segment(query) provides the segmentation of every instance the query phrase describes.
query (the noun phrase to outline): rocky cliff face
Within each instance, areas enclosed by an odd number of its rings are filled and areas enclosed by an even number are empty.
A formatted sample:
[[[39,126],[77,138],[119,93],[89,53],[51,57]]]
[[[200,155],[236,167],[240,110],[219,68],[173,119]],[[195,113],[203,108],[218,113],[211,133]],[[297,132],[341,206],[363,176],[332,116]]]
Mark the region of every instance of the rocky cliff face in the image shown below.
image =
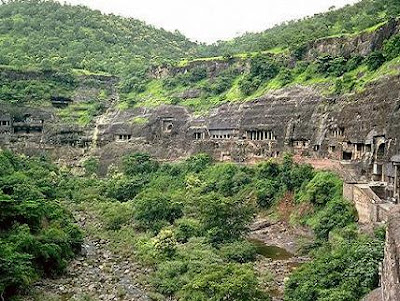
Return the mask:
[[[0,139],[1,145],[18,149],[37,150],[49,150],[61,155],[71,152],[75,156],[89,151],[110,163],[116,160],[124,153],[134,151],[146,151],[163,160],[173,160],[201,152],[209,153],[218,160],[230,160],[238,162],[247,162],[279,156],[285,152],[290,152],[303,156],[315,158],[327,158],[339,160],[356,167],[362,177],[392,177],[392,171],[384,164],[400,151],[399,141],[400,137],[400,78],[396,76],[382,80],[371,85],[361,94],[334,98],[323,97],[311,88],[295,87],[274,92],[250,102],[225,104],[210,111],[206,116],[196,117],[187,108],[178,106],[162,106],[155,108],[138,108],[121,111],[110,105],[118,97],[115,93],[115,81],[101,81],[110,91],[104,110],[109,109],[86,126],[63,121],[59,116],[59,108],[49,107],[40,109],[28,107],[14,108],[3,108]],[[72,102],[86,101],[94,91],[90,88],[84,94],[81,89]]]
[[[396,19],[392,19],[374,31],[365,31],[356,35],[337,37],[331,37],[317,40],[310,43],[307,47],[306,58],[310,60],[315,59],[315,58],[324,54],[328,54],[334,57],[340,56],[347,57],[355,55],[366,56],[370,54],[371,52],[382,49],[384,42],[392,36],[396,34],[400,31],[400,20]]]
[[[48,153],[53,154],[55,158],[68,160],[82,156],[88,150],[92,143],[95,126],[94,121],[97,115],[103,114],[118,98],[116,90],[117,78],[106,76],[80,76],[75,79],[69,77],[67,78],[75,81],[73,85],[68,85],[67,96],[64,89],[62,95],[57,94],[58,90],[53,90],[53,95],[47,99],[29,100],[29,94],[26,101],[16,105],[6,104],[0,104],[0,148],[8,148],[28,154],[37,154]],[[2,71],[2,75],[11,80],[17,80],[24,84],[33,81],[46,85],[49,78],[57,80],[58,73],[29,72]]]
[[[177,106],[163,106],[151,109],[140,108],[123,111],[114,110],[105,115],[103,123],[98,125],[99,134],[97,145],[101,147],[95,153],[112,161],[110,154],[120,155],[128,151],[148,151],[160,159],[173,160],[200,152],[205,152],[220,160],[230,160],[238,162],[250,162],[256,160],[279,156],[285,152],[289,152],[308,157],[337,159],[358,169],[360,176],[369,177],[379,177],[392,176],[391,170],[384,164],[399,152],[400,126],[398,122],[400,115],[400,77],[392,77],[370,85],[363,93],[344,97],[332,98],[323,97],[311,88],[297,87],[275,92],[253,101],[243,103],[225,104],[213,110],[207,116],[195,117],[186,108]]]

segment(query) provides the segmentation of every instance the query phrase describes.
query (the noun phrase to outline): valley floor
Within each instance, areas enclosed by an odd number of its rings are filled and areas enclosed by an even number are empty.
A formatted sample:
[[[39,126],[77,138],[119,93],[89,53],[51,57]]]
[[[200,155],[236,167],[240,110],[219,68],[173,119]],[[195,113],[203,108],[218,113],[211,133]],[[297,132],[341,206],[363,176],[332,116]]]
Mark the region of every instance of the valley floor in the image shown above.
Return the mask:
[[[32,290],[31,296],[24,298],[24,301],[45,301],[68,300],[81,301],[100,300],[109,301],[113,300],[123,301],[127,300],[144,301],[151,300],[146,287],[143,283],[143,278],[149,271],[130,258],[111,250],[110,244],[110,240],[106,239],[100,237],[101,227],[95,216],[83,212],[85,211],[74,210],[75,217],[84,231],[86,236],[82,249],[82,254],[71,262],[65,274],[59,278],[53,279],[45,279],[37,283]]]
[[[82,250],[82,254],[69,264],[67,271],[63,276],[53,279],[45,279],[35,284],[29,296],[24,297],[22,301],[64,301],[68,300],[79,301],[104,300],[126,301],[130,300],[141,301],[154,300],[154,293],[150,287],[146,286],[145,279],[150,272],[135,260],[133,248],[124,248],[124,244],[122,244],[103,230],[103,226],[96,215],[95,205],[89,203],[80,205],[70,204],[69,206],[79,224],[84,231],[86,235]],[[301,241],[309,241],[313,238],[311,234],[306,228],[293,228],[286,222],[281,221],[277,222],[269,219],[259,218],[252,226],[252,230],[249,236],[249,240],[255,240],[267,247],[275,246],[288,253],[281,257],[279,253],[269,257],[260,255],[255,263],[255,268],[260,275],[271,273],[264,285],[264,289],[269,292],[274,301],[283,301],[284,282],[295,269],[311,259],[307,257],[295,255]]]

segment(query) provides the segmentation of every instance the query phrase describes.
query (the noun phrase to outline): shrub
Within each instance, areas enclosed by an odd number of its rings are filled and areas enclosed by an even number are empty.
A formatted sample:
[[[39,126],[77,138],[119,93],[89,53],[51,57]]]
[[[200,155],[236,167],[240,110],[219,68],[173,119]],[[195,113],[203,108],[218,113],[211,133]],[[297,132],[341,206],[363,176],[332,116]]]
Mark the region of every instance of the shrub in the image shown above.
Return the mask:
[[[361,65],[364,60],[364,58],[363,57],[359,55],[356,55],[352,57],[347,61],[346,67],[346,71],[348,72],[352,71],[356,69]]]
[[[294,57],[298,60],[302,60],[307,52],[308,48],[308,45],[304,43],[305,44],[297,45],[296,45],[292,51]]]
[[[164,228],[166,229],[162,229],[154,239],[153,243],[158,253],[167,258],[171,258],[175,253],[177,245],[177,241],[174,234],[173,230],[168,228]]]
[[[181,200],[174,199],[164,194],[160,194],[158,190],[152,190],[148,191],[145,191],[138,195],[134,200],[133,206],[134,208],[134,217],[139,226],[143,227],[145,229],[151,230],[157,233],[166,225],[170,225],[177,219],[183,216],[183,204]]]
[[[101,212],[104,222],[104,226],[106,230],[117,230],[121,229],[121,227],[129,222],[133,219],[133,209],[132,203],[107,202],[107,203],[102,204]]]
[[[183,243],[187,242],[190,238],[195,237],[201,235],[201,226],[199,221],[195,219],[191,218],[182,218],[175,221],[175,236],[178,241]]]
[[[381,67],[385,62],[386,60],[382,52],[378,51],[376,51],[372,53],[366,58],[366,63],[370,71],[374,71]]]
[[[291,70],[287,68],[283,69],[282,69],[278,75],[277,78],[280,82],[282,86],[285,86],[289,84],[293,81],[293,76]]]
[[[383,257],[383,241],[375,240],[368,238],[362,238],[357,240],[344,240],[343,242],[324,248],[318,252],[314,261],[310,263],[305,264],[294,272],[286,283],[285,290],[285,301],[291,301],[336,300],[357,301],[377,286],[379,280],[378,267]]]
[[[239,85],[240,91],[245,95],[247,96],[250,95],[258,89],[262,82],[263,81],[259,78],[261,77],[254,77],[250,75],[246,75],[240,80]]]
[[[140,193],[143,188],[148,182],[148,180],[139,175],[135,176],[128,177],[121,175],[116,175],[111,178],[106,182],[105,189],[105,193],[107,197],[115,199],[119,201],[126,201],[134,199],[135,196]]]
[[[231,243],[225,244],[221,246],[220,251],[221,257],[228,261],[232,261],[240,263],[245,263],[253,261],[256,259],[257,251],[253,244],[245,240],[241,241],[236,241]]]
[[[38,278],[39,275],[37,273],[34,269],[32,263],[32,255],[25,253],[21,253],[16,250],[14,244],[7,243],[1,239],[0,240],[0,295],[4,297],[13,293],[18,289],[22,290],[25,288]]]
[[[253,77],[257,77],[258,76],[261,80],[266,81],[267,81],[277,76],[279,72],[279,68],[278,64],[271,58],[260,54],[255,56],[255,57],[251,59],[251,64],[250,73]]]
[[[339,94],[344,93],[351,92],[354,88],[356,84],[356,77],[352,76],[348,74],[345,74],[342,78],[338,78],[335,83],[335,93],[339,95]]]
[[[198,154],[198,155],[190,157],[185,161],[185,165],[188,172],[197,173],[201,172],[211,164],[212,160],[211,156],[207,154]]]
[[[129,176],[140,175],[144,175],[155,172],[158,168],[159,166],[158,162],[157,162],[152,159],[151,159],[150,155],[143,153],[135,153],[135,154],[124,156],[122,164],[124,173]]]
[[[315,176],[297,195],[297,199],[301,201],[306,201],[318,206],[322,206],[326,205],[329,201],[340,197],[342,190],[342,182],[339,177],[329,172],[318,172]]]
[[[347,59],[346,59],[343,57],[336,57],[329,62],[329,66],[327,70],[327,71],[330,75],[338,77],[338,76],[342,76],[347,70]]]
[[[257,175],[259,178],[268,179],[272,179],[278,176],[280,172],[280,168],[278,163],[277,163],[271,159],[267,161],[259,164],[258,164],[256,169],[257,171]]]
[[[202,80],[206,78],[207,76],[207,69],[204,67],[195,67],[197,68],[193,68],[189,73],[188,71],[187,75],[186,75],[190,82],[194,83]]]
[[[357,214],[353,204],[346,200],[341,198],[337,199],[334,199],[328,203],[324,209],[317,213],[316,218],[314,218],[315,222],[311,225],[318,240],[327,240],[331,231],[335,229],[342,229],[348,225],[356,222],[356,218]]]
[[[201,224],[202,228],[205,232],[209,240],[214,244],[232,241],[243,237],[243,235],[247,233],[249,225],[253,218],[254,212],[254,207],[246,200],[240,199],[236,199],[229,197],[224,197],[215,193],[210,194],[199,197],[196,201],[198,208],[197,214]]]
[[[92,157],[84,161],[83,166],[85,170],[86,175],[90,175],[95,174],[98,172],[99,168],[99,160],[96,158]]]
[[[130,78],[126,78],[122,81],[121,82],[119,87],[121,92],[124,93],[128,93],[132,92],[141,93],[145,91],[146,90],[146,86],[147,84],[146,79],[134,76]]]
[[[189,280],[187,284],[183,286],[182,290],[179,294],[179,297],[183,300],[191,301],[222,300],[241,301],[246,300],[270,300],[269,297],[262,293],[258,289],[258,281],[251,265],[242,265],[234,263],[224,264],[213,264],[205,266]]]
[[[280,70],[279,65],[270,57],[259,54],[252,58],[251,61],[250,73],[245,76],[239,83],[240,91],[245,95],[249,95],[258,89],[262,82],[266,82],[276,77]]]
[[[257,204],[262,208],[268,208],[273,205],[276,200],[277,195],[279,195],[281,191],[279,186],[278,188],[277,183],[272,180],[258,180],[255,184],[256,193],[257,199]]]
[[[207,170],[208,172],[206,181],[206,192],[211,191],[217,191],[225,196],[231,196],[238,193],[240,191],[248,184],[252,181],[250,175],[236,165],[232,164],[218,164],[213,166]]]
[[[387,60],[391,60],[399,56],[400,54],[400,34],[394,36],[385,42],[384,47],[384,53],[387,59]]]
[[[174,260],[172,261],[166,261],[159,264],[156,272],[151,280],[151,282],[154,286],[158,292],[168,296],[172,296],[181,289],[187,283],[188,279],[184,276],[188,271],[188,263],[182,260]]]

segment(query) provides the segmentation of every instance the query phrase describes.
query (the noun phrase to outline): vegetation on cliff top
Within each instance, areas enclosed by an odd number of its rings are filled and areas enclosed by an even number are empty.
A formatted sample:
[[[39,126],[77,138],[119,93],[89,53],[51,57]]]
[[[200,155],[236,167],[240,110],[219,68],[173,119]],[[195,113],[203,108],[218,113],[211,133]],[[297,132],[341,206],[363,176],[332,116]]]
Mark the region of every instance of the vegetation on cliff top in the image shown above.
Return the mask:
[[[83,6],[73,6],[52,1],[36,0],[9,0],[0,5],[0,64],[24,68],[30,67],[88,70],[92,72],[106,72],[117,75],[134,73],[145,65],[154,64],[191,57],[208,56],[219,56],[289,48],[293,49],[307,42],[332,35],[353,34],[379,24],[400,13],[398,0],[364,0],[354,5],[305,18],[301,20],[289,21],[260,33],[249,33],[230,41],[220,42],[214,45],[201,45],[190,41],[178,32],[172,33],[146,24],[138,20],[111,15],[106,15]]]
[[[385,41],[383,48],[364,56],[353,54],[348,56],[321,54],[314,59],[304,57],[305,48],[301,47],[286,55],[273,55],[269,53],[263,53],[253,54],[244,59],[236,59],[229,57],[219,60],[229,66],[218,71],[209,71],[213,69],[207,61],[192,63],[190,67],[183,67],[160,79],[145,77],[140,79],[137,77],[129,78],[121,83],[121,99],[130,105],[149,106],[156,106],[164,103],[185,105],[196,111],[203,111],[226,102],[253,100],[277,89],[298,85],[314,87],[325,95],[334,96],[363,91],[368,84],[384,76],[400,74],[400,33]]]
[[[294,48],[305,43],[321,38],[349,34],[354,34],[372,27],[400,14],[400,2],[397,0],[363,0],[353,5],[347,5],[340,9],[333,8],[328,12],[319,14],[299,20],[294,20],[286,22],[260,33],[248,33],[229,41],[221,41],[210,46],[203,45],[200,49],[200,53],[204,56],[217,56],[222,55],[264,51],[269,49],[278,48]]]
[[[177,32],[173,33],[158,29],[136,20],[110,15],[105,15],[81,6],[62,5],[57,2],[36,0],[5,1],[0,7],[0,64],[22,70],[35,69],[45,73],[54,68],[62,80],[48,78],[42,82],[35,79],[26,80],[16,79],[5,72],[1,75],[0,101],[16,103],[49,99],[50,93],[65,96],[72,95],[76,84],[76,75],[99,73],[116,75],[120,77],[121,108],[134,105],[153,106],[165,103],[185,105],[199,111],[230,101],[254,99],[265,94],[269,91],[296,84],[319,86],[325,94],[340,94],[362,90],[366,84],[383,75],[398,73],[399,37],[390,40],[382,51],[374,53],[367,57],[352,56],[348,57],[333,57],[322,54],[314,60],[303,60],[304,52],[309,41],[333,35],[350,34],[375,30],[391,17],[399,15],[399,0],[364,0],[352,6],[279,25],[262,33],[245,35],[234,40],[206,46],[193,43]],[[195,62],[218,60],[228,62],[236,61],[249,62],[250,69],[235,66],[211,76],[201,67],[190,68],[188,73],[178,73],[163,79],[149,79],[149,71],[156,65],[183,66],[193,60]],[[91,112],[73,119],[84,125],[91,120]],[[198,60],[203,55],[218,57]],[[66,116],[70,112],[64,111],[60,116]],[[95,111],[94,105],[90,105],[88,109]],[[66,76],[72,80],[65,81]]]

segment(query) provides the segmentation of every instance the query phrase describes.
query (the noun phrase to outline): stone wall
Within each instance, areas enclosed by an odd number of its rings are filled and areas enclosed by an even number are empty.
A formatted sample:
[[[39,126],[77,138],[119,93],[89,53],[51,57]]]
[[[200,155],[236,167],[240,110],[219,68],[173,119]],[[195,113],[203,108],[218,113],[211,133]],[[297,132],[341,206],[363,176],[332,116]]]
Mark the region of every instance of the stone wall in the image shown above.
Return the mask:
[[[344,183],[343,188],[343,195],[345,199],[351,200],[354,204],[356,208],[358,215],[358,222],[363,225],[378,224],[387,222],[389,218],[389,212],[395,205],[385,200],[380,198],[374,191],[372,184]]]
[[[381,281],[383,301],[396,301],[400,300],[400,206],[398,206],[391,211],[388,222],[387,233],[385,248],[385,257],[383,265]]]

